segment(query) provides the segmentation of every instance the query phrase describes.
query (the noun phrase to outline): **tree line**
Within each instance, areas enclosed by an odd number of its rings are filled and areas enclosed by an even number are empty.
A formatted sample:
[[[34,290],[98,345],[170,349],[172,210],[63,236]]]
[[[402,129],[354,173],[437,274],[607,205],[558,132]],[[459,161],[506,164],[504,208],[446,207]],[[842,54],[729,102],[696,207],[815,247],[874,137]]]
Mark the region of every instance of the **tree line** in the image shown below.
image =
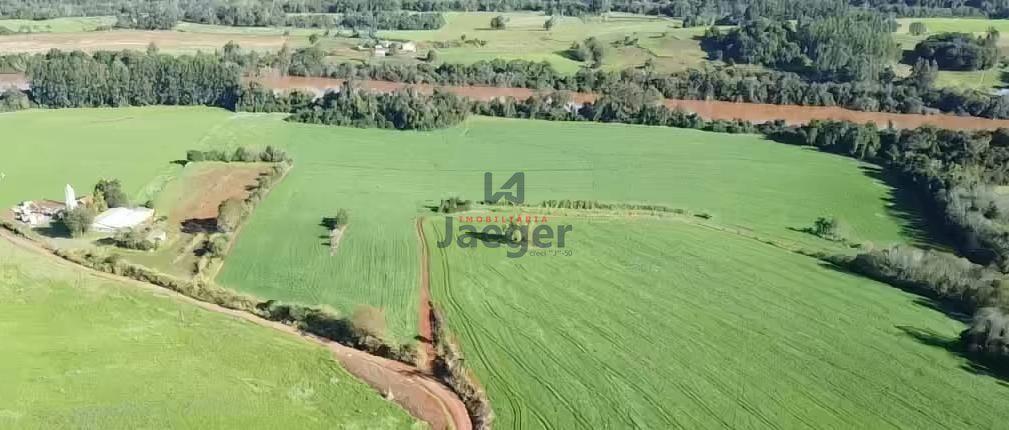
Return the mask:
[[[603,93],[614,87],[632,85],[666,98],[818,106],[837,106],[856,110],[905,113],[926,113],[941,112],[992,118],[1009,118],[1009,97],[966,90],[933,88],[937,65],[923,59],[917,63],[910,77],[882,82],[818,82],[805,79],[794,73],[726,67],[710,67],[671,73],[659,73],[638,67],[617,71],[584,68],[573,74],[560,74],[549,63],[518,60],[479,61],[471,64],[451,64],[327,63],[323,50],[313,47],[291,50],[285,47],[276,53],[245,52],[230,42],[219,52],[176,57],[159,54],[156,50],[85,53],[53,51],[45,54],[0,56],[0,68],[25,70],[33,87],[29,98],[36,104],[55,107],[110,106],[164,104],[205,104],[232,109],[240,94],[241,72],[273,67],[294,75],[446,85],[508,86],[547,90]],[[25,98],[14,91],[0,97],[0,107],[9,108],[24,105]]]
[[[851,5],[880,14],[913,17],[938,16],[965,16],[1003,18],[1009,15],[1009,5],[999,0],[315,0],[311,1],[293,0],[231,2],[226,0],[79,0],[72,2],[57,0],[0,0],[0,17],[7,18],[37,20],[61,17],[96,16],[146,17],[138,20],[122,20],[123,26],[131,22],[139,26],[161,27],[172,18],[186,21],[213,24],[247,26],[283,25],[289,13],[352,13],[405,11],[424,12],[465,11],[542,11],[552,15],[575,16],[604,13],[610,11],[683,18],[685,25],[739,24],[748,14],[787,20],[805,17],[823,17],[835,15]],[[158,19],[155,10],[166,18]]]
[[[907,79],[888,75],[877,81],[825,82],[807,79],[796,73],[731,67],[708,67],[669,73],[658,73],[646,68],[630,68],[619,71],[584,68],[573,74],[560,74],[547,62],[497,59],[466,64],[418,64],[412,65],[381,63],[327,63],[322,55],[307,47],[290,54],[299,67],[286,69],[293,75],[445,85],[478,85],[586,92],[600,92],[619,84],[638,85],[645,89],[653,88],[667,98],[814,106],[836,106],[860,111],[925,114],[939,112],[999,119],[1009,118],[1009,97],[955,88],[934,88],[935,70],[918,68]]]
[[[370,11],[368,12],[350,12],[338,15],[318,14],[296,15],[290,15],[285,18],[284,25],[293,27],[326,29],[339,28],[387,30],[437,30],[446,24],[443,14],[430,12],[386,11]]]
[[[226,61],[218,54],[204,54],[173,56],[153,52],[143,53],[134,51],[100,52],[90,55],[79,51],[67,52],[53,50],[30,62],[27,72],[31,84],[30,95],[33,102],[41,106],[58,108],[77,107],[167,105],[206,105],[233,108],[240,81],[240,67]]]

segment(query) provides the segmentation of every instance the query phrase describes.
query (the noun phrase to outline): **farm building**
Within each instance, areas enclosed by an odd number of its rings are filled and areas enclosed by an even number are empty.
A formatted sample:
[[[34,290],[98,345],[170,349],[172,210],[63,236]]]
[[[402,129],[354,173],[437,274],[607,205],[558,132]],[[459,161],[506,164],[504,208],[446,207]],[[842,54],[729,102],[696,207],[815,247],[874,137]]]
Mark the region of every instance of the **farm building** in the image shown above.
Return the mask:
[[[406,52],[417,52],[417,47],[415,43],[413,42],[404,42],[401,47],[401,51]]]
[[[77,199],[73,188],[68,184],[65,188],[65,201],[61,202],[47,199],[32,201],[25,201],[12,208],[15,220],[34,226],[46,224],[57,218],[65,211],[74,209],[79,205],[85,205],[90,203],[90,195]]]
[[[376,45],[373,50],[373,53],[374,57],[383,57],[387,56],[388,52],[388,49],[384,47]]]
[[[66,208],[65,203],[52,200],[40,200],[38,201],[25,201],[12,208],[15,220],[34,226],[45,224],[50,222],[64,212]]]
[[[154,215],[154,210],[146,208],[130,208],[119,207],[112,208],[98,215],[95,219],[92,225],[92,229],[99,232],[112,233],[122,230],[130,229],[141,225],[152,219]]]

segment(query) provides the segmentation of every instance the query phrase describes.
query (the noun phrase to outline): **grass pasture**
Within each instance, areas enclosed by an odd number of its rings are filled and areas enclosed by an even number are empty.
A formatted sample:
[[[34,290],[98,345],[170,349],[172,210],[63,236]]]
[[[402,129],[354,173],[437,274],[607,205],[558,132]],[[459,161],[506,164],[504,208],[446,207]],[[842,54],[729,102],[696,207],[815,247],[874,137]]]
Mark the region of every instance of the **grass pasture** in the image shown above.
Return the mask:
[[[119,178],[133,202],[141,203],[153,197],[183,169],[171,161],[185,158],[186,150],[206,147],[212,143],[204,138],[210,130],[223,123],[234,114],[221,109],[154,107],[149,108],[99,109],[70,109],[55,111],[34,110],[0,115],[0,129],[5,130],[4,155],[0,160],[0,207],[8,207],[20,201],[47,198],[63,201],[64,185],[71,184],[79,195],[89,194],[99,178]]]
[[[853,228],[853,236],[879,244],[901,241],[907,223],[888,203],[891,188],[863,174],[865,166],[844,158],[765,141],[755,136],[714,134],[689,130],[613,125],[473,118],[462,127],[426,133],[368,130],[292,124],[266,116],[237,118],[215,131],[211,140],[225,146],[262,142],[283,143],[296,162],[293,170],[250,217],[217,279],[221,284],[267,298],[325,304],[348,313],[361,302],[384,308],[391,335],[406,341],[416,334],[417,312],[418,257],[413,220],[439,199],[454,195],[481,201],[484,171],[507,175],[517,171],[526,171],[526,197],[531,203],[549,199],[597,199],[603,201],[646,201],[711,213],[719,223],[811,246],[832,246],[827,242],[789,229],[808,227],[817,216],[837,215]],[[330,256],[326,228],[320,224],[323,217],[332,217],[340,207],[350,210],[350,224],[336,256]]]
[[[4,375],[0,390],[0,427],[23,429],[79,428],[124,429],[151,428],[222,428],[269,429],[291,426],[302,429],[361,428],[407,429],[420,427],[409,415],[345,372],[327,350],[282,333],[185,304],[164,295],[96,277],[13,247],[10,243],[0,240],[0,341],[4,346],[0,359],[0,374]]]
[[[651,57],[659,71],[680,70],[703,63],[705,56],[694,37],[703,33],[703,27],[682,29],[678,20],[648,16],[612,13],[604,17],[559,17],[557,26],[547,33],[542,24],[549,18],[541,13],[527,12],[502,13],[511,20],[506,29],[498,31],[489,29],[490,20],[501,13],[481,12],[446,12],[447,24],[441,29],[429,31],[378,31],[378,37],[419,42],[418,55],[404,54],[379,60],[394,63],[414,63],[431,48],[433,42],[457,40],[464,36],[488,41],[484,47],[471,46],[438,49],[439,61],[465,63],[498,58],[549,62],[561,72],[572,73],[583,65],[566,57],[564,52],[576,41],[594,36],[608,45],[603,68],[616,69],[639,66]],[[153,41],[163,52],[177,54],[213,51],[232,40],[247,49],[277,51],[286,43],[293,48],[309,46],[308,37],[313,34],[324,35],[325,29],[282,27],[237,27],[180,22],[173,31],[145,31],[131,30],[93,31],[96,27],[114,24],[114,17],[66,18],[37,21],[0,20],[0,24],[15,31],[26,25],[43,34],[20,34],[0,37],[0,53],[23,52],[44,52],[52,48],[68,50],[79,49],[87,51],[132,49],[143,50]],[[333,30],[329,36],[323,36],[319,43],[333,61],[376,61],[369,52],[354,49],[366,41],[350,37],[351,29]],[[613,41],[622,40],[625,36],[639,39],[636,46],[610,46]]]
[[[74,17],[56,18],[44,20],[0,19],[0,26],[16,32],[37,33],[73,33],[93,31],[102,27],[110,27],[115,24],[116,18],[112,16],[104,16],[102,17]]]
[[[821,266],[818,262],[750,239],[700,226],[690,220],[636,218],[580,219],[556,217],[549,224],[573,224],[566,248],[574,255],[506,257],[504,249],[437,248],[433,243],[444,236],[444,221],[434,217],[426,224],[434,299],[460,343],[468,365],[488,391],[500,428],[720,428],[743,429],[782,428],[937,428],[960,429],[999,427],[1008,418],[1009,390],[996,379],[965,370],[966,362],[942,347],[928,344],[953,340],[964,325],[921,303],[921,299],[893,288]]]
[[[619,69],[642,65],[648,57],[653,59],[660,70],[676,70],[696,65],[706,56],[692,36],[703,34],[703,28],[681,29],[679,20],[623,14],[611,14],[605,18],[557,17],[559,23],[550,31],[544,31],[543,24],[549,18],[541,13],[518,12],[510,13],[477,12],[457,13],[445,13],[447,23],[443,28],[433,31],[383,31],[378,34],[385,38],[428,42],[458,40],[464,35],[468,38],[487,40],[487,46],[437,49],[440,61],[452,63],[470,63],[481,60],[504,59],[519,59],[550,62],[558,71],[574,73],[582,64],[567,58],[563,53],[574,43],[593,36],[608,45],[604,68]],[[504,15],[509,21],[504,30],[493,30],[488,27],[491,19],[498,15]],[[638,46],[618,47],[608,46],[612,42],[620,40],[626,36],[638,39]]]

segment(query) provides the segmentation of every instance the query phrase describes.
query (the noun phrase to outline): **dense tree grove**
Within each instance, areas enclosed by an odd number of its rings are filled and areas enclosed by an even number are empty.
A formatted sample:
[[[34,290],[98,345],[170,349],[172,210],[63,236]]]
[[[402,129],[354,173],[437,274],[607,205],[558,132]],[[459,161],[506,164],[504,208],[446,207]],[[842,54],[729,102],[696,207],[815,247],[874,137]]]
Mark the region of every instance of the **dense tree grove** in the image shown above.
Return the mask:
[[[743,22],[740,26],[724,34],[713,26],[704,35],[702,46],[717,58],[735,62],[759,64],[807,73],[816,79],[838,81],[863,80],[875,80],[897,56],[899,52],[891,34],[897,25],[893,20],[878,14],[865,12],[855,12],[831,16],[801,19],[797,25],[791,22],[760,18]]]
[[[350,83],[346,83],[338,92],[330,92],[306,106],[294,109],[288,120],[299,122],[334,125],[373,128],[383,128],[427,130],[455,125],[465,119],[469,111],[469,105],[466,100],[451,93],[436,90],[432,96],[421,95],[411,88],[388,93],[378,93],[363,90]]]
[[[991,29],[986,36],[975,37],[968,33],[944,33],[930,36],[916,45],[912,53],[912,58],[916,60],[923,60],[934,61],[941,70],[974,70],[987,69],[995,66],[999,58],[999,51],[997,45],[999,34]]]
[[[50,107],[75,107],[169,105],[209,105],[233,108],[239,84],[240,66],[224,61],[221,55],[199,54],[192,56],[177,56],[141,53],[136,51],[100,52],[90,55],[77,51],[68,53],[54,50],[32,61],[27,70],[31,86],[32,101],[40,105]]]

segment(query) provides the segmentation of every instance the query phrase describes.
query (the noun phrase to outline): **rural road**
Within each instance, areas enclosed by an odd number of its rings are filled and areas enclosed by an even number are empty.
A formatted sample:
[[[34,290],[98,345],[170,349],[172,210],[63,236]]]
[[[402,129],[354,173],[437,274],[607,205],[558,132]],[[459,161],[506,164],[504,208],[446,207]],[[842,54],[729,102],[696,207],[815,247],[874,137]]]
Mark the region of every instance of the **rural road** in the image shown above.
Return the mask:
[[[251,314],[200,301],[162,287],[80,266],[53,254],[48,250],[29,240],[19,237],[8,231],[0,229],[0,236],[19,248],[41,255],[61,265],[79,270],[96,278],[125,283],[196,306],[296,336],[329,349],[346,370],[401,406],[413,416],[430,424],[433,429],[472,430],[472,425],[465,406],[456,394],[443,384],[421,370],[409,365],[369,354],[320,337],[305,333],[282,323],[266,320]]]

